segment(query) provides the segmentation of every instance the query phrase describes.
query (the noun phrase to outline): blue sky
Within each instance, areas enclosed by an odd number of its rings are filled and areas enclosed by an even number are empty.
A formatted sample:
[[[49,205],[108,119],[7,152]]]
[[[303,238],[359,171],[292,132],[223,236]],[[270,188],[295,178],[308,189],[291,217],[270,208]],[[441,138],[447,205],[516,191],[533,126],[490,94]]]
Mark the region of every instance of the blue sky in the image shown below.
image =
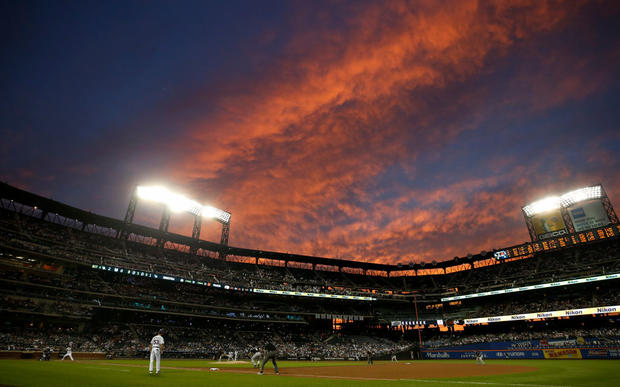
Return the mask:
[[[0,113],[0,180],[64,202],[115,218],[122,218],[134,185],[161,182],[195,199],[233,212],[230,243],[237,246],[389,263],[446,259],[526,241],[529,237],[519,209],[533,199],[601,182],[616,205],[620,197],[619,168],[620,35],[617,25],[620,8],[617,4],[596,2],[541,2],[313,1],[225,2],[3,1]],[[140,205],[137,221],[157,226],[157,207]],[[190,235],[192,219],[183,215],[172,220],[171,230]],[[206,224],[203,238],[219,241],[219,225]]]

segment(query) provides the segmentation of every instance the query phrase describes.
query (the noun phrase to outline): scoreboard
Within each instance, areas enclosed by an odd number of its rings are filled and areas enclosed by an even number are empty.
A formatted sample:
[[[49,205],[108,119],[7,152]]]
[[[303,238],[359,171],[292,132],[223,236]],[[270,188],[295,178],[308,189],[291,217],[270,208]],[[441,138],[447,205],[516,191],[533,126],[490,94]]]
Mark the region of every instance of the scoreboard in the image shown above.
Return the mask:
[[[548,251],[575,246],[591,242],[620,236],[620,224],[616,224],[576,233],[538,241],[531,242],[497,251],[494,253],[494,257],[499,260],[526,256],[532,254],[543,251]]]
[[[599,184],[574,190],[559,196],[550,196],[524,206],[522,210],[532,242],[547,240],[555,240],[555,243],[568,243],[573,242],[562,238],[570,234],[584,232],[609,225],[619,224],[618,219],[603,187]],[[595,240],[597,235],[587,233],[582,236],[587,240]],[[544,246],[537,247],[544,250]]]

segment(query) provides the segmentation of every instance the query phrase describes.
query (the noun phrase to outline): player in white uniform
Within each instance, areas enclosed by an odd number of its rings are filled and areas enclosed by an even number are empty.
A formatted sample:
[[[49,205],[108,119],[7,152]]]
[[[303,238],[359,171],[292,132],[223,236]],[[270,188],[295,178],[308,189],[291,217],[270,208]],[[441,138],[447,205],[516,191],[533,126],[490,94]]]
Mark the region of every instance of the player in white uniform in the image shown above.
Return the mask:
[[[156,365],[156,374],[160,374],[160,359],[163,352],[164,346],[164,340],[162,336],[164,330],[159,330],[158,334],[152,338],[149,348],[150,352],[150,357],[149,374],[153,375],[153,363],[155,359]]]
[[[63,356],[61,360],[63,360],[68,356],[71,360],[72,361],[74,360],[72,356],[72,342],[70,342],[68,347],[66,348],[66,352],[64,356]]]
[[[480,351],[476,351],[475,354],[475,356],[477,364],[484,365],[485,365],[485,363],[483,359],[483,355]]]
[[[261,360],[262,354],[260,350],[256,349],[254,354],[252,355],[251,360],[252,363],[254,368],[256,368],[258,367]]]

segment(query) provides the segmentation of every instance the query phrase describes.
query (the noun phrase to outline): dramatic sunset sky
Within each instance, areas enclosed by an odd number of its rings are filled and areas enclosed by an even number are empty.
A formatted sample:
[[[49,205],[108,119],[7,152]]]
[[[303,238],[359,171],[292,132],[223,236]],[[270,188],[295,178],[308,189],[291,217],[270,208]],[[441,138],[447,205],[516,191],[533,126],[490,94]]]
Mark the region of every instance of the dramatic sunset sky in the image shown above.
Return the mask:
[[[0,180],[83,209],[122,219],[135,184],[163,184],[201,202],[232,212],[230,244],[234,246],[385,263],[437,261],[521,243],[529,239],[520,208],[528,202],[590,184],[602,183],[617,209],[620,205],[620,1],[611,1],[299,1],[2,1],[1,5]],[[157,227],[159,207],[140,202],[136,221]],[[191,235],[190,215],[173,216],[170,230]],[[220,224],[205,221],[202,239],[219,241]]]

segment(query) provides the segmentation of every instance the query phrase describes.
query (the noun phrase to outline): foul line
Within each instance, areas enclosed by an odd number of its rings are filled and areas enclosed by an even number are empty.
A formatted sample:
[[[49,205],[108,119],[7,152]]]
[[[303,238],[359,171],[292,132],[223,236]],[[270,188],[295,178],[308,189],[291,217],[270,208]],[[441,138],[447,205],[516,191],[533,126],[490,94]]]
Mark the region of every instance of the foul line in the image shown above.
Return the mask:
[[[456,384],[464,384],[487,385],[511,386],[528,387],[570,387],[572,386],[554,385],[527,384],[504,383],[494,382],[486,382],[464,381],[437,380],[433,379],[398,379],[401,381],[410,381],[428,383],[436,383],[449,384],[447,383]]]
[[[107,370],[113,370],[119,372],[129,372],[129,370],[120,370],[112,368],[98,367],[92,367],[86,366],[88,367],[83,367],[89,369]]]

